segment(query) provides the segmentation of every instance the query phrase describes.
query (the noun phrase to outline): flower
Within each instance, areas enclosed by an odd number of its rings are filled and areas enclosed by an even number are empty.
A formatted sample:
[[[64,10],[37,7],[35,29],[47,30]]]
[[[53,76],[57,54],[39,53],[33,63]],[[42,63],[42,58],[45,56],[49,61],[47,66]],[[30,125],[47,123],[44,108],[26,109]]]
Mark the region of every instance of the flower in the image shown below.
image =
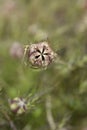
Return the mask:
[[[17,97],[11,100],[10,101],[10,108],[12,111],[13,112],[17,114],[24,114],[22,113],[26,112],[27,108],[27,104],[25,100],[25,99]]]
[[[28,45],[26,49],[25,47],[25,54],[27,57],[27,61],[29,61],[33,67],[40,68],[38,67],[42,68],[40,67],[46,67],[53,62],[57,54],[53,52],[53,51],[49,45],[48,42],[44,41],[42,42],[37,43],[35,44],[31,44],[29,47]]]
[[[10,48],[10,54],[12,57],[20,59],[23,55],[23,49],[22,45],[18,42],[14,42]]]

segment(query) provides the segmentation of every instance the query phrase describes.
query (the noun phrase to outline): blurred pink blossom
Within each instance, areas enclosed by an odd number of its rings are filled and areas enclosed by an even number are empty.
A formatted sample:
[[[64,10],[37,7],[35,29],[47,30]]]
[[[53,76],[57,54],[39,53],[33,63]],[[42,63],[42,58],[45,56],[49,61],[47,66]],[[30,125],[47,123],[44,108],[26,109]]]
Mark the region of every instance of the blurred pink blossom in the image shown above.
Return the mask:
[[[22,58],[23,54],[23,48],[21,44],[17,42],[14,42],[10,48],[10,55],[15,58],[20,58],[18,59]]]
[[[10,16],[10,15],[16,8],[16,2],[13,0],[6,0],[3,4],[1,8],[1,10],[2,14],[6,16]]]

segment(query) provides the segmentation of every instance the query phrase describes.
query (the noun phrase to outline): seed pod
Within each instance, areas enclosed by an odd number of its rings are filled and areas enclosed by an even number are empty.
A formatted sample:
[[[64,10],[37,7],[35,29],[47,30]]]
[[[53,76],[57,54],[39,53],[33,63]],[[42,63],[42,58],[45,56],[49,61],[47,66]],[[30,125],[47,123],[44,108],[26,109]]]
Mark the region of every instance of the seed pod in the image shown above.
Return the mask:
[[[27,104],[25,100],[25,99],[17,97],[11,100],[10,101],[10,108],[12,111],[13,112],[17,114],[24,114],[22,113],[26,112],[27,108]]]
[[[28,63],[29,62],[33,67],[38,68],[44,68],[48,66],[48,65],[52,63],[57,55],[57,54],[53,52],[53,51],[50,47],[48,43],[49,42],[44,41],[44,42],[37,43],[35,44],[31,44],[31,45],[26,47],[25,50],[25,55]]]

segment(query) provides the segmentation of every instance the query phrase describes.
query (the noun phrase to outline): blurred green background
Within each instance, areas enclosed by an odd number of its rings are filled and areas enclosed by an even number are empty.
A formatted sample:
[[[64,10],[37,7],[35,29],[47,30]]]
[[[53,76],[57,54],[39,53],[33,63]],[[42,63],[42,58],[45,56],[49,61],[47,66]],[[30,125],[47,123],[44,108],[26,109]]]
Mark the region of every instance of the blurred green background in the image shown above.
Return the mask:
[[[18,130],[87,130],[87,0],[0,0],[0,130],[17,130],[10,127],[10,122],[6,115],[8,115],[14,123]],[[49,39],[52,49],[57,52],[60,58],[60,60],[64,62],[64,64],[59,63],[59,61],[55,61],[51,66],[49,66],[47,70],[35,70],[28,67],[24,67],[22,63],[23,49],[27,44],[36,42],[37,41],[46,40],[47,38]],[[35,94],[43,92],[44,90],[49,92],[41,96],[38,103],[35,105],[35,109],[20,116],[13,116],[10,111],[9,105],[7,100],[16,97],[23,97],[30,93]],[[49,88],[53,88],[52,91],[47,91]],[[6,112],[3,115],[3,109]]]

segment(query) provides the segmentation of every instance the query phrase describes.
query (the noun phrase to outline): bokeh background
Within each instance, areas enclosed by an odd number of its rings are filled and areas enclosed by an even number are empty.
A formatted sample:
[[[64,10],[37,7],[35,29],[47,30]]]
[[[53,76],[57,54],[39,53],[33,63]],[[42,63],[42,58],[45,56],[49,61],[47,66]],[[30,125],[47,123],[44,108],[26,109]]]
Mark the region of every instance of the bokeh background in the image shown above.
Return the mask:
[[[87,0],[0,0],[0,129],[3,130],[87,130]],[[43,40],[45,40],[48,38],[50,44],[54,51],[58,53],[58,56],[61,62],[58,60],[50,66],[45,70],[35,70],[31,68],[23,66],[22,61],[23,53],[23,49],[27,44],[32,43]],[[16,97],[24,97],[29,94],[35,95],[35,94],[39,95],[44,92],[35,106],[34,109],[30,110],[29,112],[19,116],[12,115],[8,102],[8,98],[9,99]],[[16,128],[10,126],[12,121],[15,124]]]

